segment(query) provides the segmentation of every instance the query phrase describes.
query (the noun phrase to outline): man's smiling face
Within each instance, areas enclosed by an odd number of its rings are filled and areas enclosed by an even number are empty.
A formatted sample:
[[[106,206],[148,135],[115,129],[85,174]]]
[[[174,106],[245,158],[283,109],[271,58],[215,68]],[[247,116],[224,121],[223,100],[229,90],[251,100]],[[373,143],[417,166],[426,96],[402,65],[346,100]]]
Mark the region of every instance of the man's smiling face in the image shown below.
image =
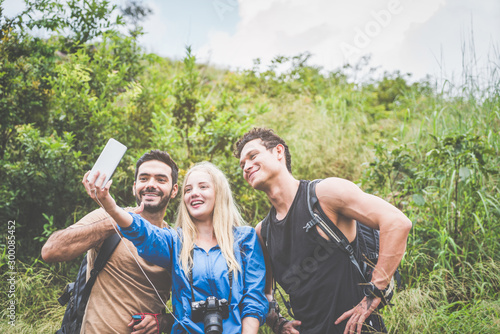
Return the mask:
[[[250,186],[258,190],[262,190],[266,182],[274,175],[280,171],[282,167],[279,160],[278,146],[268,151],[260,139],[255,139],[248,142],[242,149],[240,157],[240,166],[243,171],[243,176]]]
[[[150,160],[141,164],[138,171],[136,180],[134,183],[134,192],[138,206],[142,201],[144,204],[144,211],[152,213],[158,212],[165,209],[170,199],[176,196],[177,190],[177,185],[172,185],[172,171],[170,166],[158,160]]]

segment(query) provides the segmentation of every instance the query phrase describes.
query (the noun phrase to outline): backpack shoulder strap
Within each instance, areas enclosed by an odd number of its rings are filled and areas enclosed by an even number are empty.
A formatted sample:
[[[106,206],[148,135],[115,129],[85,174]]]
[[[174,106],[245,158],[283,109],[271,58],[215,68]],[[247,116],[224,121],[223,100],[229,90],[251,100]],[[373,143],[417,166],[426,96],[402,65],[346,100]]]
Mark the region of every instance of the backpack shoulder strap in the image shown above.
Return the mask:
[[[107,262],[109,258],[114,251],[120,241],[120,236],[116,233],[114,233],[104,241],[94,263],[94,266],[92,270],[94,270],[98,272],[101,271]]]
[[[114,251],[120,241],[120,237],[116,232],[114,234],[107,238],[103,243],[95,261],[94,266],[91,271],[90,277],[86,283],[84,289],[82,293],[82,298],[78,308],[78,317],[80,317],[80,320],[83,319],[84,312],[90,295],[91,290],[96,280],[98,274],[104,267],[111,255]]]
[[[366,278],[354,254],[354,250],[346,237],[334,223],[329,219],[321,208],[316,193],[316,185],[323,179],[316,179],[318,180],[311,181],[308,186],[307,197],[308,208],[313,219],[305,225],[306,232],[315,225],[319,226],[323,232],[325,232],[332,242],[334,242],[344,251],[348,254],[351,262],[357,269],[366,282]]]

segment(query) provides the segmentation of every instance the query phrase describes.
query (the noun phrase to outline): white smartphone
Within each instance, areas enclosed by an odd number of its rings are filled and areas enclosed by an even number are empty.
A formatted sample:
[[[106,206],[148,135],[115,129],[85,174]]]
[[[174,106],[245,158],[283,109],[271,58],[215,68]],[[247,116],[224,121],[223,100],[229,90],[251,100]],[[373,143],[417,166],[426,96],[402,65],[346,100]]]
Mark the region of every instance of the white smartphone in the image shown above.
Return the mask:
[[[111,178],[115,170],[126,151],[127,147],[113,138],[110,138],[97,160],[87,178],[90,181],[97,171],[99,171],[101,175],[106,173],[106,178],[102,186],[103,188]]]

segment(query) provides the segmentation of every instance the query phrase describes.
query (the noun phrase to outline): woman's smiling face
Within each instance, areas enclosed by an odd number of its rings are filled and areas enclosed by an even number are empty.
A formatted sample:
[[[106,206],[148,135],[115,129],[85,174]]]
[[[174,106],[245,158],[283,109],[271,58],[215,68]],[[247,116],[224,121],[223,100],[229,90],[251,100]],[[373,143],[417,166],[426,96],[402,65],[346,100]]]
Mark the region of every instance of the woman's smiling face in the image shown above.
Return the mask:
[[[212,220],[215,203],[215,193],[214,184],[210,175],[202,171],[194,171],[189,175],[184,188],[184,195],[183,199],[188,211],[194,222]]]

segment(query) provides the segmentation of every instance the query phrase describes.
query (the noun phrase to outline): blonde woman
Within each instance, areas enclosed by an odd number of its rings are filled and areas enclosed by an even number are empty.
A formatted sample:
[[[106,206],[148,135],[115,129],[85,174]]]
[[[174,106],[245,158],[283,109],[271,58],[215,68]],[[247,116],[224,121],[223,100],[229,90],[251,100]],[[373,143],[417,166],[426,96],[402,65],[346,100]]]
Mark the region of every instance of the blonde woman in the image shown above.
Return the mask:
[[[191,168],[187,173],[182,188],[182,198],[176,223],[176,229],[159,229],[137,214],[127,213],[118,206],[109,194],[110,182],[101,190],[104,175],[86,185],[92,198],[97,197],[105,209],[118,224],[123,235],[134,243],[141,257],[153,263],[169,269],[172,274],[172,300],[176,321],[171,333],[220,333],[223,327],[224,333],[257,333],[259,326],[264,323],[268,308],[268,302],[264,295],[265,275],[265,267],[262,250],[254,229],[247,226],[242,226],[243,220],[234,202],[228,181],[223,173],[214,164],[203,162]]]

